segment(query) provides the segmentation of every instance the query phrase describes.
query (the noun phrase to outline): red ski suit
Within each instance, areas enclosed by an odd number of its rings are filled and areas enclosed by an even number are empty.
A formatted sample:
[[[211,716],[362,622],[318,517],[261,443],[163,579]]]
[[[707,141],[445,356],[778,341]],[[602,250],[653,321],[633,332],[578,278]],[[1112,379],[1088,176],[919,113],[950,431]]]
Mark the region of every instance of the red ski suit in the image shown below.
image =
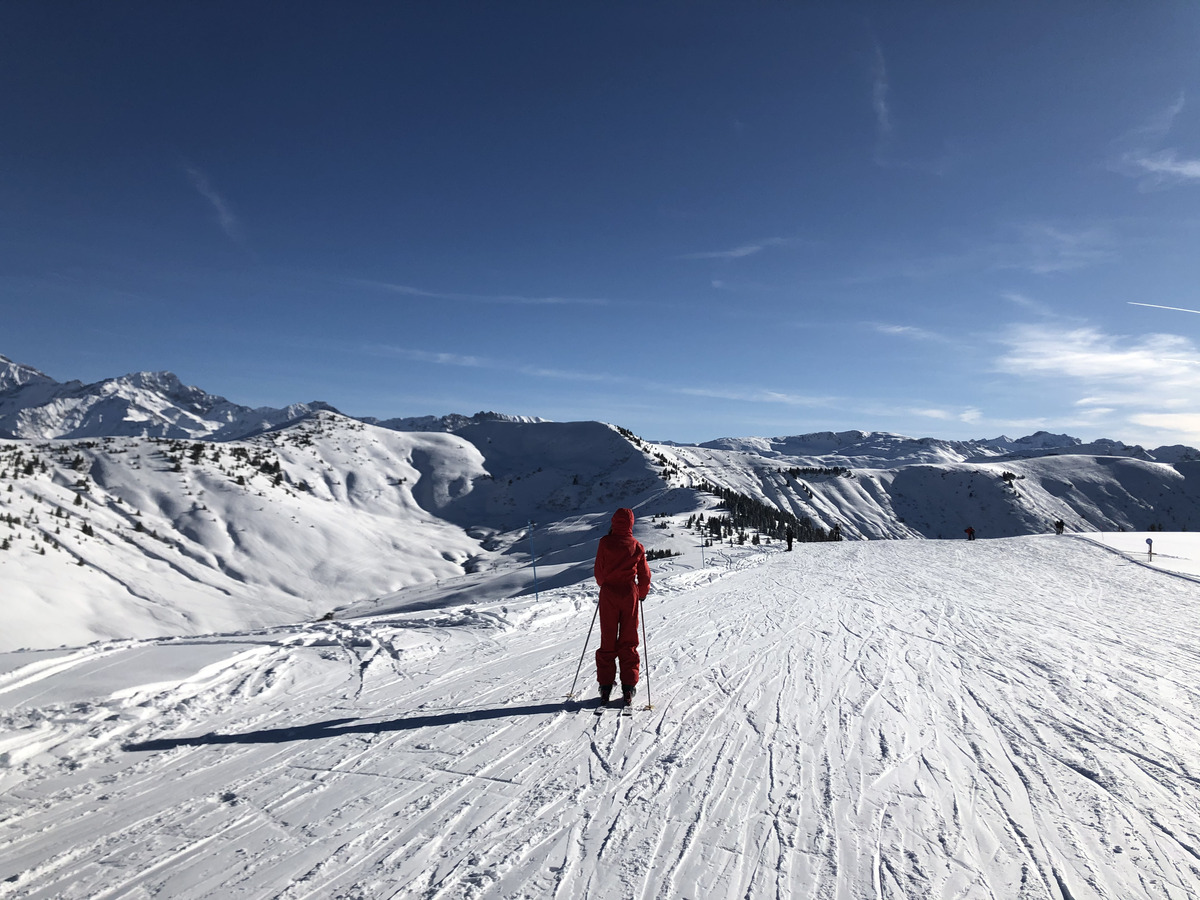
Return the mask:
[[[631,510],[623,508],[613,514],[611,532],[600,540],[594,567],[595,578],[600,587],[599,602],[599,616],[601,628],[601,642],[596,654],[597,681],[601,685],[615,684],[618,659],[620,663],[621,685],[637,685],[640,671],[638,648],[639,604],[648,594],[651,577],[643,545],[631,535],[635,516]]]

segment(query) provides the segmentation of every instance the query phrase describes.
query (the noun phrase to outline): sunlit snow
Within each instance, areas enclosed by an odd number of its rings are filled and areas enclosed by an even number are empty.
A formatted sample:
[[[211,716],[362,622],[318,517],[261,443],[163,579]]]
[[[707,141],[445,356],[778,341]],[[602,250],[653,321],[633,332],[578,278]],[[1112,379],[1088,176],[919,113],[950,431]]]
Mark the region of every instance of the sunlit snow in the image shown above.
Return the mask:
[[[205,637],[104,641],[78,650],[5,654],[1,663],[4,896],[338,897],[1192,897],[1200,890],[1200,832],[1197,583],[1150,567],[1144,553],[1115,552],[1078,537],[1043,536],[986,541],[847,542],[709,552],[704,567],[675,560],[655,563],[655,588],[646,603],[649,675],[639,699],[653,704],[628,718],[565,701],[591,615],[594,592],[582,585],[452,607]],[[1164,553],[1190,566],[1200,559],[1200,540],[1179,534],[1154,534]]]
[[[224,442],[130,434],[0,441],[0,897],[557,898],[1182,898],[1200,895],[1200,624],[1200,466],[1190,448],[1143,449],[1042,433],[1014,441],[948,442],[863,432],[717,441],[700,447],[648,442],[610,425],[477,417],[371,424],[329,409],[266,416],[289,424]],[[637,537],[660,554],[646,611],[645,676],[633,716],[594,712],[591,558],[616,506],[635,509]],[[784,547],[766,534],[706,543],[692,517],[723,512],[710,487],[733,491],[848,539]],[[119,415],[158,424],[185,420],[158,389],[182,390],[168,378],[125,379],[118,389],[154,390]],[[39,372],[10,367],[8,395],[51,390]],[[38,421],[59,435],[66,421],[43,406]]]

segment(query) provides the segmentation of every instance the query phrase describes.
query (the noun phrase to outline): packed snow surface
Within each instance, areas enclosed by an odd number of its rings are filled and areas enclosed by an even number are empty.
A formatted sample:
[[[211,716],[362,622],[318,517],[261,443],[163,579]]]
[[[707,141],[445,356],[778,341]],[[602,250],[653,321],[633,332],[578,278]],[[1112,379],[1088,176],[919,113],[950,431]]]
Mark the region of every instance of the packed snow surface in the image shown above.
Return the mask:
[[[1200,895],[1200,583],[1152,567],[1131,534],[1132,550],[1065,535],[967,541],[842,542],[708,553],[704,567],[657,561],[654,588],[645,606],[649,662],[633,716],[591,712],[591,659],[583,662],[582,702],[565,702],[594,610],[594,590],[580,585],[440,609],[424,603],[366,618],[209,636],[107,641],[80,648],[0,654],[0,897],[567,898],[1185,898]],[[1188,535],[1154,534],[1178,559],[1200,556]]]

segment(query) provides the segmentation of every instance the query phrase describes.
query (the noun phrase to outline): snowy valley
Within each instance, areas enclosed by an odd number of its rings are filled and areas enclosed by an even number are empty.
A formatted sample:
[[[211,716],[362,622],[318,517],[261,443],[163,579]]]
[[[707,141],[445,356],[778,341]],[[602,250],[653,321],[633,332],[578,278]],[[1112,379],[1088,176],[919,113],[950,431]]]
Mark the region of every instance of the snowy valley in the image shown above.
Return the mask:
[[[946,897],[1191,897],[1200,892],[1198,541],[1185,533],[1200,526],[1200,454],[1188,447],[1143,448],[1046,434],[961,443],[866,432],[716,440],[699,446],[650,441],[612,425],[495,415],[357,421],[320,402],[252,411],[156,372],[66,386],[0,357],[0,586],[5,608],[0,640],[0,897]],[[649,684],[633,718],[589,715],[588,659],[574,700],[567,700],[594,606],[591,559],[617,505],[636,510],[636,536],[658,556],[647,612]],[[731,510],[730,499],[841,540],[799,544],[788,554],[777,537],[746,524],[712,530]],[[962,541],[967,525],[989,540]]]

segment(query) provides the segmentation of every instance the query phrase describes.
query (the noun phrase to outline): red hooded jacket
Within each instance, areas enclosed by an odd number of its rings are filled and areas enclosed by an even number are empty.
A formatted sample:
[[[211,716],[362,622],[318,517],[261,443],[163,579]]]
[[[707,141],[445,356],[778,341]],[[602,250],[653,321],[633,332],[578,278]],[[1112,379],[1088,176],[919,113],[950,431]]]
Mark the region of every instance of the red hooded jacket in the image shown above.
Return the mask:
[[[609,534],[600,539],[594,567],[595,579],[602,589],[607,588],[617,592],[635,594],[637,600],[644,600],[648,594],[651,577],[643,545],[632,536],[634,513],[629,509],[623,508],[617,510],[612,519],[612,526]]]

